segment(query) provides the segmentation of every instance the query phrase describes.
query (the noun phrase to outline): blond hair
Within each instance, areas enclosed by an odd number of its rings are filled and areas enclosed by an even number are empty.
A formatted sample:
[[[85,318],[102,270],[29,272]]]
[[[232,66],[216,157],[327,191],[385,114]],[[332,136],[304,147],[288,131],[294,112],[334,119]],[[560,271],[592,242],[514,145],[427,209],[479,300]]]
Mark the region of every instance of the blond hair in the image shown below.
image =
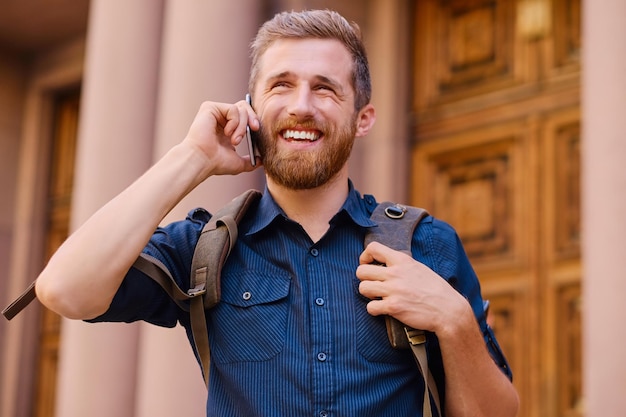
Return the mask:
[[[282,39],[332,39],[340,41],[347,49],[352,57],[353,64],[352,73],[352,86],[355,92],[355,110],[359,110],[371,101],[371,81],[366,51],[363,43],[359,26],[355,22],[350,23],[338,13],[330,10],[308,10],[299,12],[281,12],[262,25],[251,45],[251,56],[252,62],[249,83],[249,91],[253,93],[258,77],[258,67],[260,58],[275,41]]]

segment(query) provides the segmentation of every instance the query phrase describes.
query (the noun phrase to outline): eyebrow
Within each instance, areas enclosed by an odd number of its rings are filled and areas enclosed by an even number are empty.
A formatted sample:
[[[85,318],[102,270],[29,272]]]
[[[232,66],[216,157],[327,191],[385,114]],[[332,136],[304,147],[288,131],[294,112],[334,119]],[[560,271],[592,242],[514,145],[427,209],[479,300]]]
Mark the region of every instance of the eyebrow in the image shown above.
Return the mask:
[[[338,91],[338,93],[343,94],[344,92],[343,84],[340,83],[326,76],[321,75],[317,75],[313,77],[316,80],[329,85]],[[295,74],[291,71],[285,71],[269,77],[267,80],[269,84],[270,83],[295,76]]]

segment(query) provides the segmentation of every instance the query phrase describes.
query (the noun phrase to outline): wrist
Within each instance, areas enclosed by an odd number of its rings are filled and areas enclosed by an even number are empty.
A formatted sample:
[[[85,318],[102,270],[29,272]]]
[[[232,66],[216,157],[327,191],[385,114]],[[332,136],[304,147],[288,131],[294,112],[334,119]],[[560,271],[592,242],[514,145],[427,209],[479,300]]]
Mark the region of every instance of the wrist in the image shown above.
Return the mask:
[[[177,176],[183,181],[188,183],[189,191],[212,175],[212,169],[209,158],[198,148],[185,142],[181,142],[170,149],[163,159],[166,164],[178,171]]]
[[[475,331],[474,327],[477,327],[476,319],[470,304],[466,299],[459,294],[458,301],[453,308],[448,309],[449,314],[443,317],[436,331],[436,333],[439,339],[456,338],[470,331]]]

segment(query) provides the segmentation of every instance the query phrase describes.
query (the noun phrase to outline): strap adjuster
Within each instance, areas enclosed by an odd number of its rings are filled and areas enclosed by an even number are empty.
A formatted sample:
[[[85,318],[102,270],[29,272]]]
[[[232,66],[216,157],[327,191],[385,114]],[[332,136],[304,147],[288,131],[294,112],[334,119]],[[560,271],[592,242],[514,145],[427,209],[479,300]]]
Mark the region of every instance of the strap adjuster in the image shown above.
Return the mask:
[[[206,288],[204,287],[197,287],[188,290],[187,295],[193,298],[204,294],[206,293]]]
[[[404,330],[411,345],[417,345],[424,344],[426,341],[426,336],[424,331],[417,329],[412,329],[404,326]]]
[[[195,286],[189,289],[187,293],[188,296],[193,298],[206,293],[207,292],[206,285],[207,281],[207,277],[208,267],[203,267],[199,268],[195,271],[195,278],[194,282]]]

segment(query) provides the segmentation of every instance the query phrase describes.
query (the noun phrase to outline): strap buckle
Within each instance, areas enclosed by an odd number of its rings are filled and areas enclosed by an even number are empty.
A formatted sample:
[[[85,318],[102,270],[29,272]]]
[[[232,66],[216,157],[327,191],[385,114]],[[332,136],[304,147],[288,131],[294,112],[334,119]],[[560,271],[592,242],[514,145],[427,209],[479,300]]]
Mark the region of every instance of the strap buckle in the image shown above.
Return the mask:
[[[193,298],[206,293],[207,291],[206,285],[207,283],[207,279],[208,267],[198,268],[195,272],[195,280],[193,280],[194,287],[189,289],[187,293],[188,296]]]
[[[188,290],[187,295],[193,298],[204,294],[206,293],[206,289],[203,285],[202,287],[196,287]]]
[[[416,329],[412,329],[404,326],[404,330],[411,345],[417,345],[424,344],[426,341],[426,336],[424,331],[422,330]]]

